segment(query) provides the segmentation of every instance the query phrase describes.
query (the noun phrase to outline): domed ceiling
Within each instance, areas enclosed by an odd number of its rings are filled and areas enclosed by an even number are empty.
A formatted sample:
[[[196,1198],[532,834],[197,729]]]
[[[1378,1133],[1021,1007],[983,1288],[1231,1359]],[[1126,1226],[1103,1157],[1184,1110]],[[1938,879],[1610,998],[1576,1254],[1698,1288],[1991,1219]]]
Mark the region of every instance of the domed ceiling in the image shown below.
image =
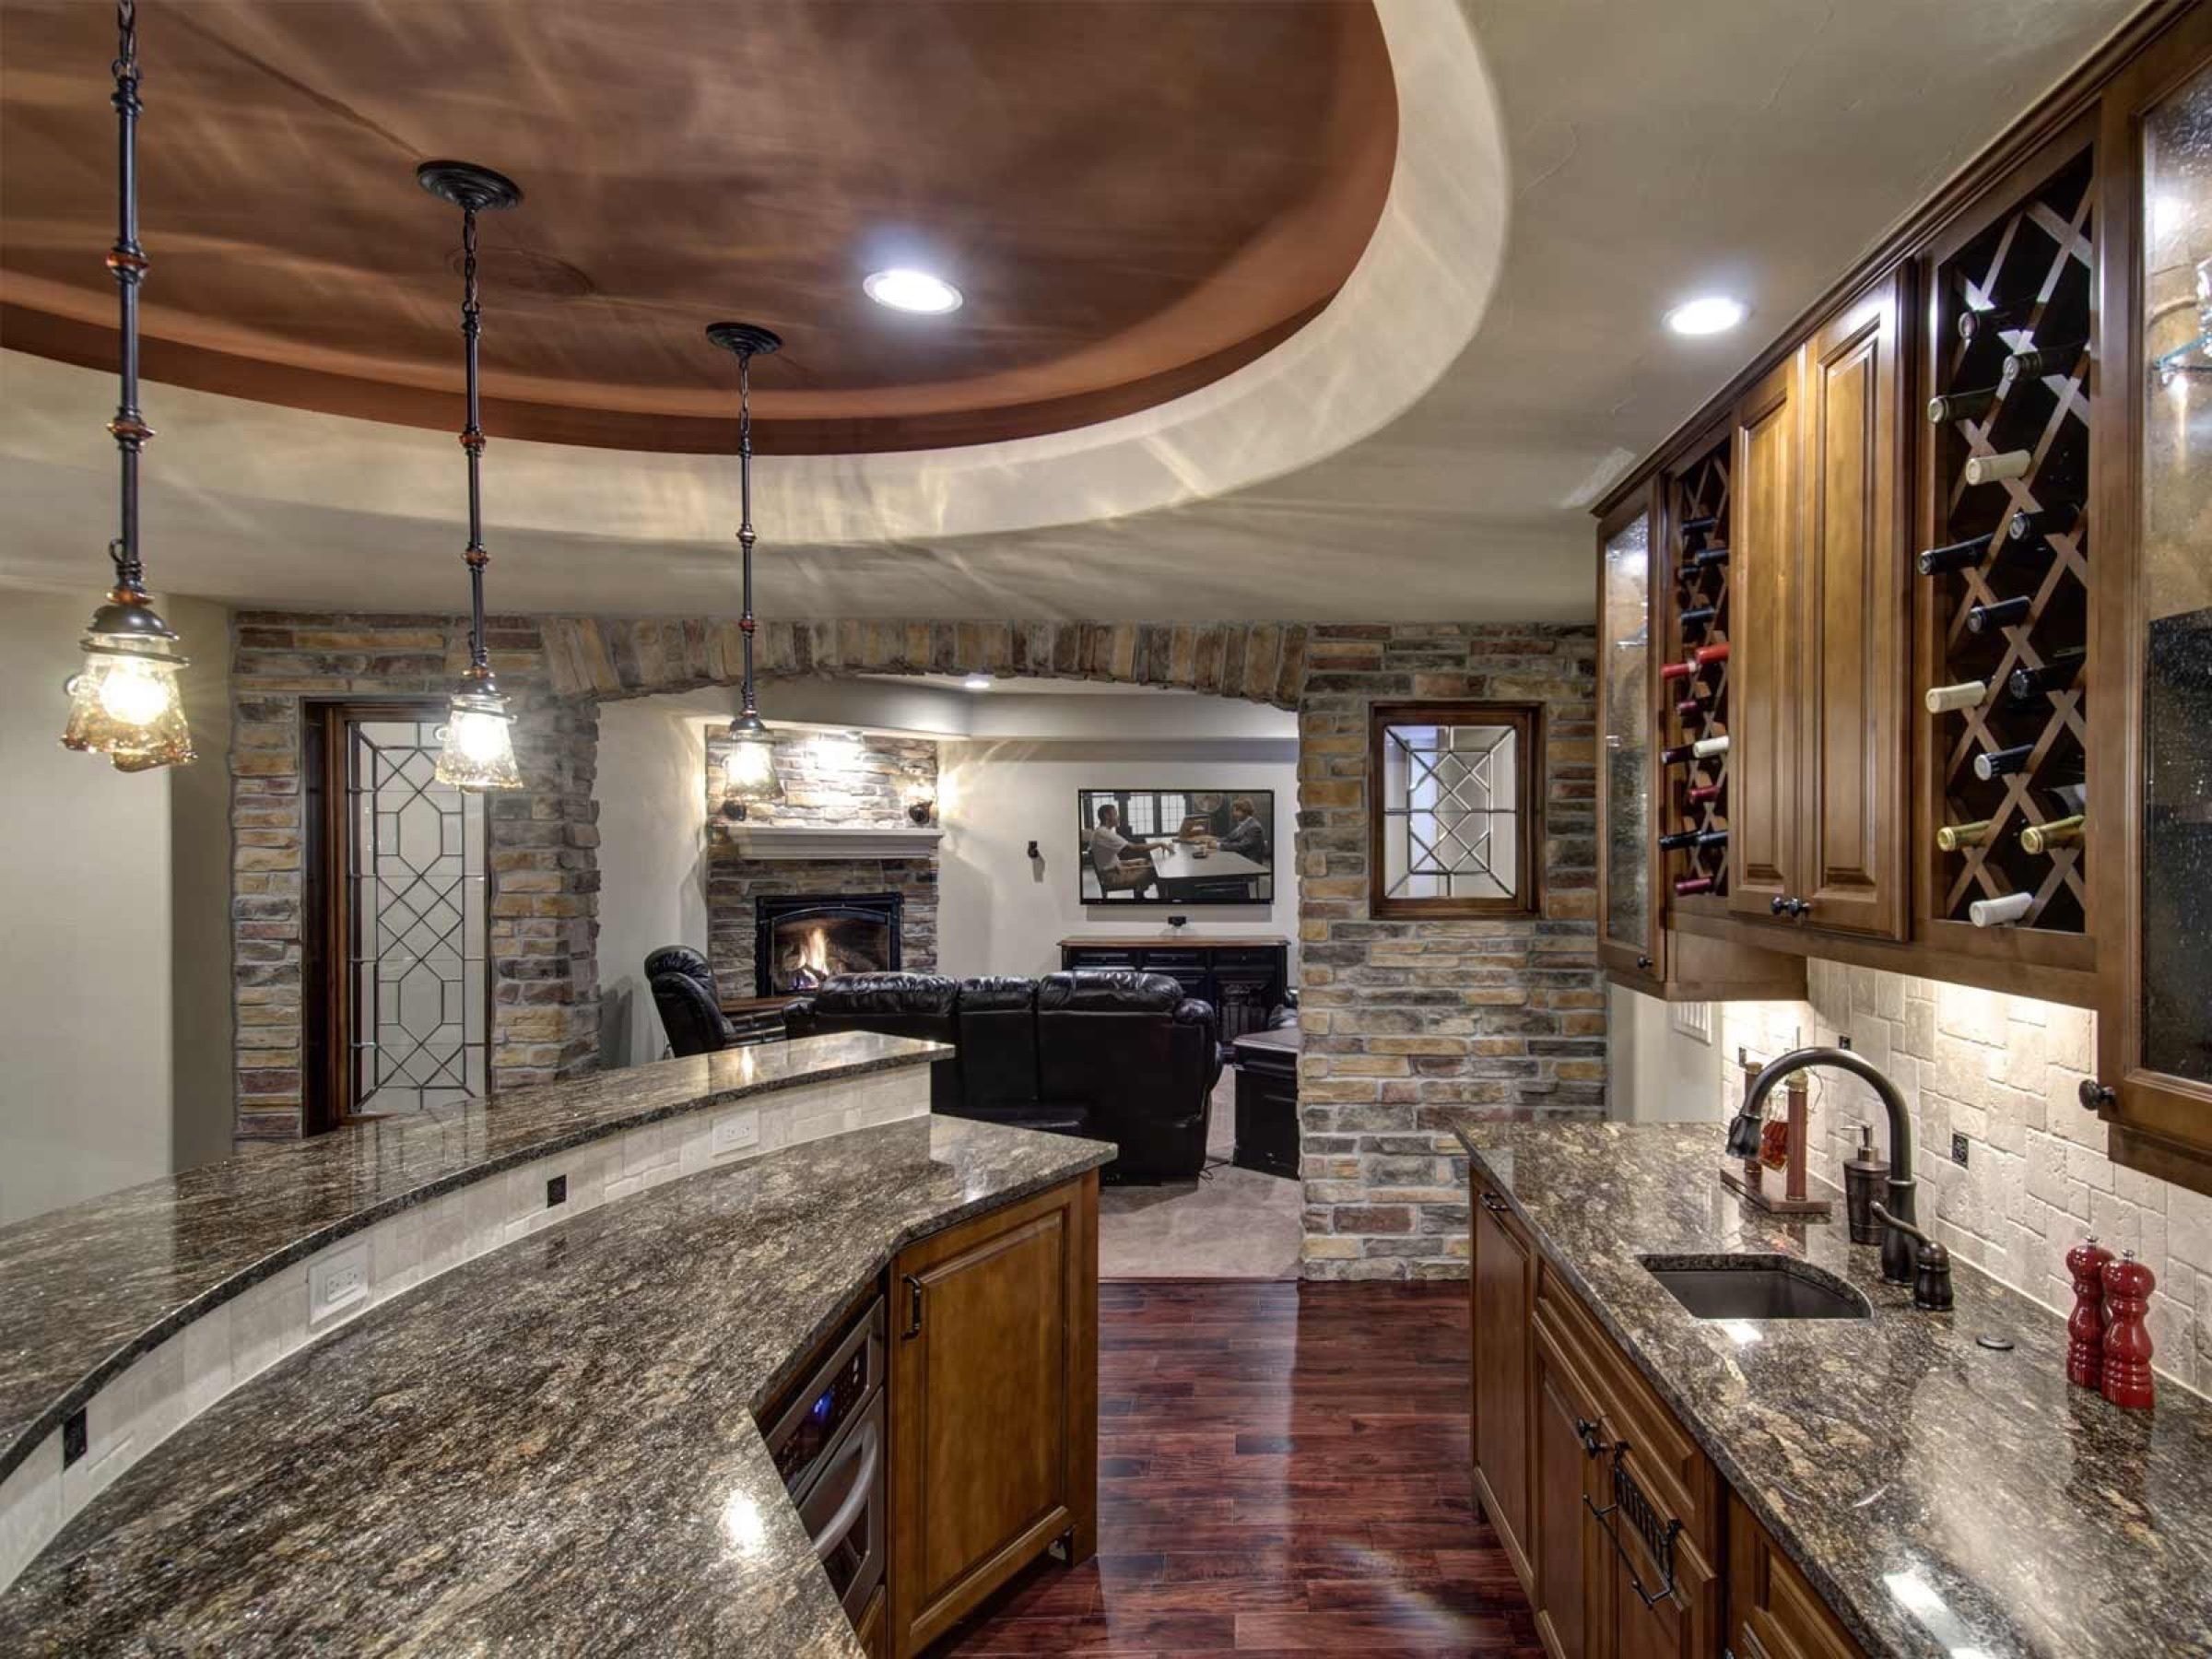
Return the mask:
[[[1106,6],[1018,0],[906,0],[896,6],[712,0],[387,0],[339,6],[287,0],[193,0],[142,10],[146,373],[151,381],[280,405],[443,430],[458,428],[457,216],[414,186],[417,161],[452,155],[497,168],[523,185],[524,206],[483,221],[487,424],[496,436],[636,451],[718,453],[735,447],[732,365],[700,333],[718,316],[745,316],[782,332],[787,350],[756,367],[756,435],[763,452],[843,453],[947,447],[1054,432],[1159,405],[1231,372],[1294,333],[1342,287],[1373,233],[1392,181],[1397,119],[1389,57],[1370,0],[1121,0]],[[0,14],[0,332],[8,347],[93,368],[114,362],[113,289],[99,256],[112,236],[112,12],[99,4],[13,0]],[[889,312],[862,294],[867,272],[900,264],[934,269],[965,291],[965,307],[944,317]]]

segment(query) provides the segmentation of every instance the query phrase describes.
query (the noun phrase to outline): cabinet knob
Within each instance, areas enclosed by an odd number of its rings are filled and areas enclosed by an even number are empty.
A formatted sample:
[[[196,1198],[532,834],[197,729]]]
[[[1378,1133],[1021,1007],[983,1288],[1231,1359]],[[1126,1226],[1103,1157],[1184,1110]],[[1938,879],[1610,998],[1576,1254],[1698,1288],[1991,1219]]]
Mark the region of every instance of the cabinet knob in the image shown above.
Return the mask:
[[[1771,915],[1780,916],[1790,914],[1789,907],[1792,902],[1786,896],[1777,895],[1771,900],[1770,910]]]
[[[1574,1424],[1575,1432],[1588,1455],[1594,1457],[1599,1455],[1603,1450],[1603,1443],[1596,1423],[1578,1417]]]
[[[2100,1111],[2116,1105],[2118,1098],[2116,1089],[2094,1078],[2087,1078],[2078,1086],[2078,1098],[2083,1108],[2091,1111]]]
[[[1636,959],[1636,968],[1641,971],[1647,971],[1653,966],[1653,959],[1647,955],[1640,955]]]
[[[1494,1213],[1505,1213],[1510,1207],[1501,1197],[1492,1193],[1484,1193],[1481,1197],[1481,1203],[1485,1208]]]

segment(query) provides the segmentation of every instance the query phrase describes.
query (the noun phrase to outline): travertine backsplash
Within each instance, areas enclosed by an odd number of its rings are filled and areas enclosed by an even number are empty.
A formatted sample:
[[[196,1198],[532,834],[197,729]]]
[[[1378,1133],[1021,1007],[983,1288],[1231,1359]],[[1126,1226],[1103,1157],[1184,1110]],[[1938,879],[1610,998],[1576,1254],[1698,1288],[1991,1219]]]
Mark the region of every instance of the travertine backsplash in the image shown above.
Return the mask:
[[[2063,1255],[2091,1230],[2112,1250],[2132,1249],[2158,1276],[2150,1319],[2158,1371],[2202,1394],[2212,1390],[2212,1200],[2112,1164],[2103,1124],[2077,1103],[2077,1088],[2094,1066],[2095,1017],[2084,1009],[1840,964],[1810,962],[1808,1002],[1717,1004],[1710,1058],[1715,1100],[1730,1110],[1740,1098],[1739,1045],[1769,1059],[1796,1042],[1833,1043],[1840,1036],[1895,1080],[1912,1111],[1916,1138],[1921,1216],[1957,1256],[2063,1313],[2073,1304]],[[1875,1125],[1877,1148],[1887,1142],[1879,1102],[1869,1087],[1844,1073],[1813,1072],[1814,1172],[1838,1184],[1863,1121]],[[1954,1133],[1967,1137],[1967,1164],[1962,1169],[1949,1155]],[[1698,1040],[1670,1031],[1678,1063]]]

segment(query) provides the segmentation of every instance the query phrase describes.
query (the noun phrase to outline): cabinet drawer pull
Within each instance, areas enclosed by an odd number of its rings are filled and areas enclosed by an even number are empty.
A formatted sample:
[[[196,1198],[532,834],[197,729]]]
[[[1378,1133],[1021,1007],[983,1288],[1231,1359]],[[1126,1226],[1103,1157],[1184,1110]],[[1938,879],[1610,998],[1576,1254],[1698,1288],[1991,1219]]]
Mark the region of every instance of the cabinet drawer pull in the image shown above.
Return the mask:
[[[1574,1424],[1575,1432],[1587,1455],[1594,1458],[1603,1453],[1605,1446],[1596,1423],[1578,1417]]]
[[[2117,1092],[2113,1088],[2092,1077],[2080,1082],[2077,1092],[2082,1108],[2094,1112],[2112,1107],[2117,1102]]]
[[[923,1324],[924,1287],[914,1276],[902,1276],[909,1298],[908,1322],[902,1335],[902,1339],[912,1339],[919,1335]]]
[[[1627,1571],[1631,1586],[1648,1609],[1667,1599],[1679,1600],[1675,1564],[1675,1545],[1684,1524],[1677,1518],[1663,1521],[1625,1465],[1626,1441],[1616,1445],[1611,1477],[1614,1501],[1601,1510],[1584,1491],[1581,1499],[1606,1535]],[[1633,1559],[1621,1539],[1612,1518],[1618,1516],[1633,1529],[1665,1577],[1657,1591],[1646,1591]]]

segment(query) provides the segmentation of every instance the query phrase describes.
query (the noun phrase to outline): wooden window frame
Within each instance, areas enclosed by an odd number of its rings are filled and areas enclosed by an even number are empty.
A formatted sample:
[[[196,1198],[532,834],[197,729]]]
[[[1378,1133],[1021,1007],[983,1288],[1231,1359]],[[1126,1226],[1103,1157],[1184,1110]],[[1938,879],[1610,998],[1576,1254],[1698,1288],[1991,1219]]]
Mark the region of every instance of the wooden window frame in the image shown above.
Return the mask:
[[[1543,847],[1545,841],[1546,720],[1543,703],[1469,700],[1381,701],[1371,705],[1368,746],[1369,912],[1375,918],[1422,919],[1469,918],[1535,918],[1543,914]],[[1503,725],[1512,727],[1525,760],[1516,771],[1516,838],[1514,895],[1503,898],[1388,896],[1385,870],[1384,743],[1388,726],[1413,724],[1449,725]]]

